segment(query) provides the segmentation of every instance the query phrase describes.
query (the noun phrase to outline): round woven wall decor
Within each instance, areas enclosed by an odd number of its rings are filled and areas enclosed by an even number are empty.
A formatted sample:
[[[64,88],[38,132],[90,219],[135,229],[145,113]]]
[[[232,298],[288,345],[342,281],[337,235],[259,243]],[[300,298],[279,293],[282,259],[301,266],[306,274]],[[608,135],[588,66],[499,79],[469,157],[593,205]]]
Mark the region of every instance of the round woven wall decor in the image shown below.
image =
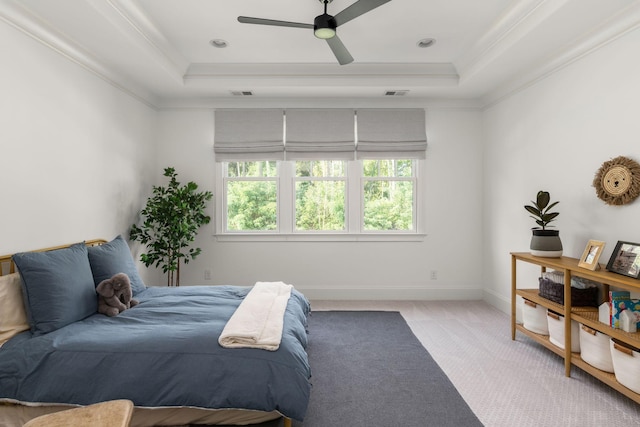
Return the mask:
[[[640,164],[633,160],[623,156],[619,156],[606,162],[604,162],[596,174],[592,185],[596,188],[597,196],[606,203],[612,205],[623,205],[631,202],[640,195]]]

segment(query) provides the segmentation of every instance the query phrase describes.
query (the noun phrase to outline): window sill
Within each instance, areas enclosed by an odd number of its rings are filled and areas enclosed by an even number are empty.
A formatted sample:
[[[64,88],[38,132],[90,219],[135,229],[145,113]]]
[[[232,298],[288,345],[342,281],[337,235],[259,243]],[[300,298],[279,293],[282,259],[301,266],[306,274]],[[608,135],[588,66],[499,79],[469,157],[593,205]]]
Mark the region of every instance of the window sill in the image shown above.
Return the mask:
[[[337,234],[339,233],[331,234],[324,233],[312,234],[259,234],[253,233],[251,234],[215,234],[214,236],[218,242],[283,242],[287,241],[298,242],[419,242],[424,241],[426,234],[413,233],[411,234],[397,234],[393,233],[383,234]]]

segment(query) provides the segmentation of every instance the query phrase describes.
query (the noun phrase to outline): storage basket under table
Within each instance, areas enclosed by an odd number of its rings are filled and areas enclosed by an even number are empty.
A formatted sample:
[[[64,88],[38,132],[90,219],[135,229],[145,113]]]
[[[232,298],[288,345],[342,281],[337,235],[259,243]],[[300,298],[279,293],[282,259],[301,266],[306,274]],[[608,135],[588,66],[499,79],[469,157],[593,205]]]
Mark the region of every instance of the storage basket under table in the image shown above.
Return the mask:
[[[523,327],[535,333],[542,335],[549,335],[547,316],[547,309],[543,306],[535,303],[527,299],[524,299],[524,305],[522,306],[523,320]]]
[[[614,369],[610,347],[610,337],[603,333],[597,331],[583,324],[580,324],[579,336],[580,342],[580,357],[587,363],[596,368],[606,372],[613,373]]]
[[[561,349],[565,349],[565,336],[564,329],[565,319],[563,315],[554,312],[550,310],[547,310],[547,317],[550,342]],[[578,353],[580,352],[579,328],[578,322],[571,320],[571,352]]]
[[[616,379],[619,383],[628,388],[636,393],[640,393],[640,350],[632,347],[615,339],[610,339],[610,347],[614,370]]]

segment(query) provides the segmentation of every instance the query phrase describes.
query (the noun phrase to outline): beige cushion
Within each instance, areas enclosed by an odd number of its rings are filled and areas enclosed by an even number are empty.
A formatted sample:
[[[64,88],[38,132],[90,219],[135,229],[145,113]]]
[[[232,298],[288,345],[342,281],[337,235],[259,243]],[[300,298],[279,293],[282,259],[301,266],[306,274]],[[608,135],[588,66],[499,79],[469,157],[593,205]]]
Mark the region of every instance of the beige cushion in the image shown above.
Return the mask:
[[[8,340],[20,332],[30,329],[23,300],[22,287],[22,281],[18,272],[0,277],[0,346]]]
[[[133,411],[133,403],[128,400],[114,400],[62,411],[38,417],[27,422],[23,427],[125,427],[129,426]]]

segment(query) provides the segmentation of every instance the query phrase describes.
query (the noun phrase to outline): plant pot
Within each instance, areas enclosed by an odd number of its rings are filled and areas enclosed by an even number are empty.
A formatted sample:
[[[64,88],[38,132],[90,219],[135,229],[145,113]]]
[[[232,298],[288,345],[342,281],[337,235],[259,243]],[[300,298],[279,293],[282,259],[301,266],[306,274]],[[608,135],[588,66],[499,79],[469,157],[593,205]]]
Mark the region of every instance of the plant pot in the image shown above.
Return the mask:
[[[530,245],[531,254],[535,256],[555,258],[562,256],[563,247],[559,235],[559,230],[552,230],[532,229],[532,233],[533,233]]]

